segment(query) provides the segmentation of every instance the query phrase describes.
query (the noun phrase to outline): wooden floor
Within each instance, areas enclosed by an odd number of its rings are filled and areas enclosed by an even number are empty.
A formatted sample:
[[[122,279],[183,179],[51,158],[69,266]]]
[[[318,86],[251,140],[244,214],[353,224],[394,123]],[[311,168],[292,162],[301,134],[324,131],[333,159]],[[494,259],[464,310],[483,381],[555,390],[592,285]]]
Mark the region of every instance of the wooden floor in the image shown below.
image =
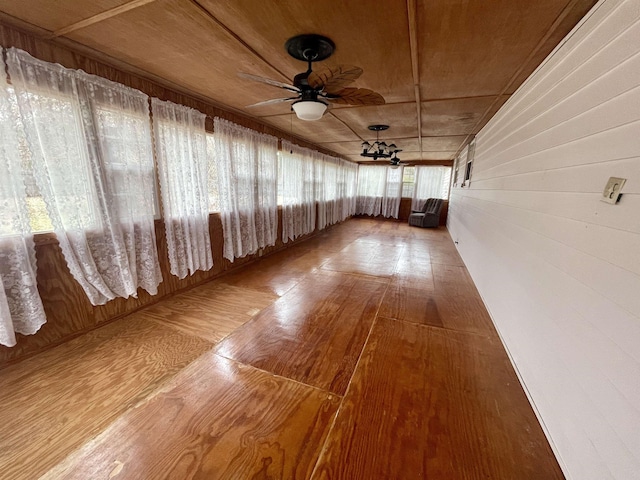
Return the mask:
[[[438,479],[564,479],[522,390],[478,294],[445,229],[422,229],[391,221],[352,219],[310,240],[205,285],[163,301],[53,349],[0,371],[0,479],[221,479],[244,480],[327,479],[361,480]]]

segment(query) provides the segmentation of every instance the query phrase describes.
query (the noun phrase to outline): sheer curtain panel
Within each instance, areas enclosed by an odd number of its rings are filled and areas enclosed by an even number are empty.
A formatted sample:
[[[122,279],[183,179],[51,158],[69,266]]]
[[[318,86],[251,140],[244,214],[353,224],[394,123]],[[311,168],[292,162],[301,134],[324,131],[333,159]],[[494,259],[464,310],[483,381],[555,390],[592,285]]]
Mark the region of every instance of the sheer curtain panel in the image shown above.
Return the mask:
[[[451,167],[418,166],[416,167],[414,194],[412,200],[412,210],[419,210],[423,206],[425,201],[430,198],[434,198],[447,199],[449,194],[449,188],[451,173]]]
[[[342,221],[350,216],[355,214],[355,202],[357,187],[357,174],[358,164],[344,160],[340,160],[337,176],[338,185],[337,188],[337,196],[339,200],[335,214],[336,221]]]
[[[69,269],[94,305],[103,304],[116,297],[136,296],[137,288],[141,287],[155,295],[162,278],[158,262],[154,225],[154,187],[153,164],[147,96],[138,91],[98,77],[34,59],[25,52],[12,48],[7,51],[8,69],[16,95],[20,117],[24,126],[35,178]]]
[[[213,265],[209,229],[208,161],[206,144],[205,115],[191,108],[152,98],[153,125],[160,183],[160,189],[171,273],[181,279],[199,270],[210,270]]]
[[[350,162],[345,162],[345,166],[344,170],[345,176],[345,199],[343,206],[342,219],[345,219],[350,216],[356,214],[356,210],[357,190],[358,164]]]
[[[382,215],[386,217],[398,218],[399,209],[402,193],[402,183],[403,167],[393,168],[389,166],[369,165],[359,165],[358,170],[358,177],[356,207],[356,213],[373,216]]]
[[[375,216],[381,214],[383,197],[385,192],[387,171],[386,167],[375,165],[359,165],[358,170],[358,176],[356,206],[356,214]]]
[[[399,208],[402,196],[403,167],[392,168],[388,166],[386,168],[386,184],[381,208],[381,212],[384,217],[391,218],[398,218]]]
[[[16,114],[15,99],[7,84],[5,75],[0,75],[0,269],[0,311],[0,345],[12,347],[16,344],[15,333],[34,334],[45,323],[46,318],[36,284],[36,261],[34,245],[27,208],[27,197],[23,174],[23,165],[19,141],[21,124]]]
[[[305,154],[313,160],[315,166],[314,171],[315,199],[317,207],[317,229],[321,230],[346,218],[354,213],[352,207],[352,190],[355,190],[355,173],[358,165],[335,157],[314,152]],[[354,174],[350,177],[349,172]]]
[[[220,211],[224,235],[224,257],[231,260],[257,252],[261,248],[275,244],[277,233],[277,198],[278,138],[268,135],[262,134],[219,118],[214,118],[214,146],[213,151],[217,174]]]
[[[312,233],[315,229],[316,221],[315,185],[314,178],[315,173],[314,154],[312,150],[304,148],[283,140],[279,166],[279,186],[282,203],[283,228],[282,239],[284,243],[306,234]]]
[[[324,229],[330,223],[328,217],[330,215],[329,194],[329,178],[324,176],[328,173],[326,162],[324,156],[318,152],[314,152],[312,156],[314,165],[314,197],[316,205],[316,226],[318,230]]]

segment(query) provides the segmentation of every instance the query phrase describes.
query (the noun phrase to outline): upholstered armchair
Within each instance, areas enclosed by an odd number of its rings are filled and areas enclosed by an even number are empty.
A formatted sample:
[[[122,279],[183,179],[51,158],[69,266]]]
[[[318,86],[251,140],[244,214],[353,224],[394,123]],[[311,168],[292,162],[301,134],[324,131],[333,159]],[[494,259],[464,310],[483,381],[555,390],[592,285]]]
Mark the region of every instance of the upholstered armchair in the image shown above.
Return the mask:
[[[440,213],[443,206],[443,199],[429,198],[425,203],[421,210],[413,210],[409,217],[409,225],[421,227],[438,227],[440,218]]]

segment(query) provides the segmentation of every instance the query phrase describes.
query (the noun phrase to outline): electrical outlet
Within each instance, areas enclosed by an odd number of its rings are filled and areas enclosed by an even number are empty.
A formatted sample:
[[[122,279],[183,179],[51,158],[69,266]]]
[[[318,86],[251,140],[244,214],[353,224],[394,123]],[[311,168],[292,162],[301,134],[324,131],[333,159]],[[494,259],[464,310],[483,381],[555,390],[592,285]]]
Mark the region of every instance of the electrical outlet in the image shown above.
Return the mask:
[[[616,204],[621,196],[621,190],[627,180],[623,178],[614,177],[610,177],[603,191],[601,201],[612,204]]]

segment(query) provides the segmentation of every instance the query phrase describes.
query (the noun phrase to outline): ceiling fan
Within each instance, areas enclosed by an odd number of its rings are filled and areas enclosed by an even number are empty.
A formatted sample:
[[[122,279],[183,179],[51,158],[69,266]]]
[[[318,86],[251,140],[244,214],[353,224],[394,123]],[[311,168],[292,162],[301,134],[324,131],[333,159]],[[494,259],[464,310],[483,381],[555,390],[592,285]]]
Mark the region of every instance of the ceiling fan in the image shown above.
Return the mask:
[[[290,97],[267,100],[248,106],[253,107],[292,101],[292,108],[300,119],[310,121],[319,120],[325,112],[329,104],[360,105],[381,105],[386,102],[380,94],[369,89],[362,88],[346,87],[363,73],[362,69],[356,66],[340,65],[332,67],[325,67],[316,71],[312,71],[312,63],[324,60],[333,54],[336,46],[328,37],[312,34],[294,36],[286,42],[285,47],[288,53],[294,58],[308,63],[308,69],[294,77],[293,85],[246,73],[238,73],[240,77],[278,87],[292,92]]]
[[[368,126],[368,129],[376,132],[376,140],[372,145],[367,141],[362,142],[362,151],[360,155],[364,157],[369,157],[374,159],[383,158],[393,160],[397,159],[397,154],[402,151],[394,144],[387,145],[385,141],[380,141],[379,134],[382,131],[389,129],[389,125],[377,124]]]
[[[398,157],[394,157],[390,159],[389,164],[391,167],[392,168],[397,168],[401,166],[412,166],[412,164],[402,162]]]

